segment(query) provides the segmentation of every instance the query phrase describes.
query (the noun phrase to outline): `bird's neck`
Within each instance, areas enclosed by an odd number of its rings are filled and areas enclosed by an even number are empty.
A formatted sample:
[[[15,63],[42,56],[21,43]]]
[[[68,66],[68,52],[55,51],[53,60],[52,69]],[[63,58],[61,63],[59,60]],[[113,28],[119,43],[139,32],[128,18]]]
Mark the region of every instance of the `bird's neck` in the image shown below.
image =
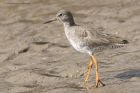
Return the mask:
[[[74,21],[75,20],[69,20],[71,21],[67,21],[63,23],[64,25],[64,27],[68,27],[75,26],[76,25]]]

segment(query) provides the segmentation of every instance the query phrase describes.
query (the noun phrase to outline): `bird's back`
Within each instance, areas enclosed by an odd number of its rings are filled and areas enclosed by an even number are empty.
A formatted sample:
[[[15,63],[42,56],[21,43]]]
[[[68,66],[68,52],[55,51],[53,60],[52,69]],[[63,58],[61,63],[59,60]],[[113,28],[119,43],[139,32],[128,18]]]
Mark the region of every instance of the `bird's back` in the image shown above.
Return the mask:
[[[128,43],[128,41],[116,36],[108,34],[106,34],[96,30],[97,29],[91,29],[89,30],[88,28],[76,25],[77,26],[73,26],[65,28],[65,32],[68,39],[74,48],[79,51],[82,52],[94,51],[95,49],[99,50],[97,49],[111,48],[115,48],[123,46],[123,45]]]

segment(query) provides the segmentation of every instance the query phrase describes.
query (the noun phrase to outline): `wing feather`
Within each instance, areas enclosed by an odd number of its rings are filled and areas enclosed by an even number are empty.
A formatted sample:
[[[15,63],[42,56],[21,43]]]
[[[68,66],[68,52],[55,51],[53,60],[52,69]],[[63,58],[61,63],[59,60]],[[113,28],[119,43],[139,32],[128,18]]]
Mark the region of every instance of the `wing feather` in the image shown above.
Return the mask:
[[[90,30],[88,30],[84,28],[80,28],[80,29],[79,31],[79,27],[77,31],[75,31],[79,38],[80,38],[81,42],[84,42],[81,44],[91,46],[102,46],[114,44],[120,43],[123,39],[114,35],[108,34],[103,33],[98,31],[94,29]]]

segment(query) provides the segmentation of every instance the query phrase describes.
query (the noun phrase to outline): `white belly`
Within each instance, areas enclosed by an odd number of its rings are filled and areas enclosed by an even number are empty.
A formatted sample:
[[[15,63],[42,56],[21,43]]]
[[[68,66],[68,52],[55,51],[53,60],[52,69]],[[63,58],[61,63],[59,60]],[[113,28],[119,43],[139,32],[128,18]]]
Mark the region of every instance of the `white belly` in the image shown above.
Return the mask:
[[[74,31],[69,33],[67,30],[67,32],[65,31],[66,36],[70,43],[74,48],[75,49],[80,52],[87,53],[89,52],[87,47],[83,47],[82,44],[83,43],[79,40],[80,39],[75,36],[73,35],[75,35]]]

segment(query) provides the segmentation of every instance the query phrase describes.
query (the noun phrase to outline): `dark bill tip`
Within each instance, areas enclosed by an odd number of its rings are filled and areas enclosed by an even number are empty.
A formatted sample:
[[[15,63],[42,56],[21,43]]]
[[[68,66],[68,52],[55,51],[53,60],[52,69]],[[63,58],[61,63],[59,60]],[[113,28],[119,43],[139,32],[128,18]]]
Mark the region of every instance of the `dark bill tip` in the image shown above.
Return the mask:
[[[53,18],[49,20],[43,23],[46,24],[57,20],[57,18]]]

